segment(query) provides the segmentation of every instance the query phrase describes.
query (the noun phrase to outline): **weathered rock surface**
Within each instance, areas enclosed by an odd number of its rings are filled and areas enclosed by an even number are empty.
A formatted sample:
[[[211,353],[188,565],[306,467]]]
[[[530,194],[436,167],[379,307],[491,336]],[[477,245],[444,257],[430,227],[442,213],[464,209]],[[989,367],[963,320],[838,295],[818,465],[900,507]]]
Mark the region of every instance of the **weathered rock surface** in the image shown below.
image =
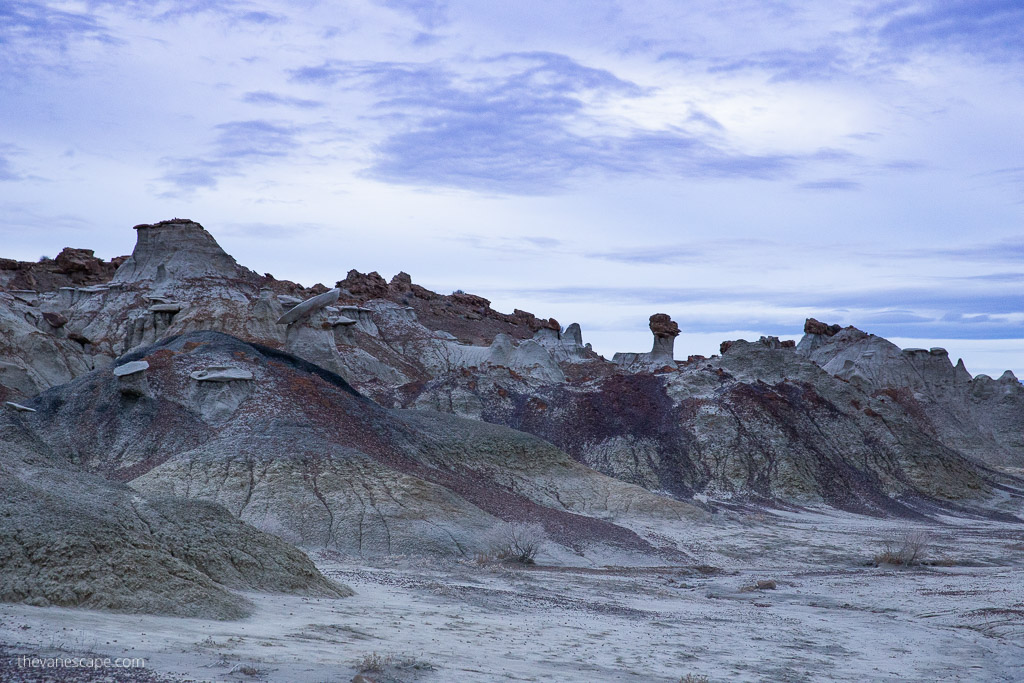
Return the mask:
[[[911,515],[933,509],[936,503],[960,504],[994,495],[1008,479],[984,468],[943,444],[898,403],[885,396],[871,397],[786,348],[773,348],[765,343],[736,342],[725,356],[681,367],[677,372],[619,374],[584,382],[536,387],[506,374],[469,379],[453,376],[426,384],[414,401],[435,406],[452,405],[452,410],[542,436],[598,471],[655,490],[668,491],[683,499],[700,493],[718,500],[737,498],[826,504],[855,512]]]
[[[335,288],[325,293],[318,295],[289,308],[289,310],[278,319],[277,324],[282,325],[288,325],[294,323],[302,318],[309,316],[315,312],[338,301],[340,293],[339,289]]]
[[[995,465],[1024,466],[1024,388],[1011,373],[995,381],[983,374],[972,378],[960,359],[955,366],[944,349],[902,349],[884,339],[849,326],[839,332],[806,334],[798,346],[798,352],[816,363],[829,373],[854,385],[873,396],[886,396],[902,405],[907,412],[920,416],[922,428],[952,447],[982,462]]]
[[[279,539],[241,523],[222,507],[208,502],[175,498],[146,498],[133,489],[86,472],[36,438],[26,420],[38,417],[37,413],[14,416],[0,411],[0,562],[0,600],[44,606],[52,605],[223,619],[241,618],[249,613],[249,602],[234,590],[282,592],[321,597],[342,597],[351,591],[324,578],[306,556]]]
[[[203,278],[253,280],[257,277],[253,272],[240,266],[219,246],[214,238],[198,223],[185,219],[173,219],[152,224],[142,224],[135,226],[138,236],[137,244],[131,256],[120,266],[112,279],[113,283],[134,283],[145,282],[159,285]]]
[[[389,282],[376,273],[351,272],[332,291],[320,284],[308,288],[253,273],[235,263],[197,223],[178,219],[139,227],[136,249],[110,282],[0,294],[0,372],[0,398],[20,400],[114,362],[114,358],[178,335],[210,329],[288,352],[340,377],[383,406],[439,411],[513,427],[549,439],[579,461],[630,482],[682,498],[702,494],[720,498],[820,502],[848,509],[907,514],[933,505],[991,501],[1006,481],[984,465],[1024,467],[1024,394],[1013,376],[972,378],[961,362],[954,366],[942,350],[902,350],[878,337],[808,318],[800,346],[767,335],[756,342],[723,341],[721,357],[675,360],[673,346],[680,329],[666,313],[651,315],[652,351],[617,355],[610,363],[583,344],[583,330],[517,310],[510,315],[495,312],[487,299],[458,291],[448,296],[430,292],[401,272]],[[251,380],[237,379],[220,383],[189,378],[181,402],[191,413],[168,412],[166,419],[182,424],[196,418],[195,431],[172,429],[165,436],[177,445],[198,434],[195,446],[245,417],[248,403],[265,392],[258,371]],[[146,373],[148,384],[119,394],[139,405],[168,400],[160,373]],[[140,444],[153,443],[149,433],[139,433]],[[216,362],[236,368],[235,359],[219,358]],[[292,408],[277,404],[282,416]]]
[[[489,529],[502,520],[541,521],[556,541],[579,552],[598,545],[656,554],[659,550],[627,528],[641,515],[687,521],[706,515],[700,509],[596,473],[540,439],[505,428],[442,414],[387,410],[359,395],[342,378],[293,356],[211,332],[186,334],[126,357],[125,361],[146,360],[154,396],[127,403],[120,398],[110,372],[96,372],[46,392],[36,400],[39,410],[30,424],[51,449],[62,452],[91,471],[125,482],[146,495],[200,498],[221,503],[246,522],[298,544],[369,555],[392,552],[468,554],[487,547]],[[196,385],[192,371],[230,363],[254,375],[244,383],[252,392],[238,400],[229,416],[209,414],[191,388]]]

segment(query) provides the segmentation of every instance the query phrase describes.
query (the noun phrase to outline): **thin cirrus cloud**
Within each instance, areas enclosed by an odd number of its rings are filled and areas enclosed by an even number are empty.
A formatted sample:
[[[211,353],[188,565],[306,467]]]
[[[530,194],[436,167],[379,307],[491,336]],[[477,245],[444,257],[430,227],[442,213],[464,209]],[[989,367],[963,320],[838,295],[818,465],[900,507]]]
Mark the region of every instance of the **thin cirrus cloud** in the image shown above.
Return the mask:
[[[166,194],[170,196],[202,189],[215,188],[221,177],[240,175],[247,166],[266,162],[287,156],[302,146],[298,138],[299,130],[296,126],[260,120],[248,120],[223,123],[215,126],[216,138],[205,154],[198,156],[170,158],[163,161],[170,169],[160,178],[173,187]]]
[[[64,71],[70,67],[60,58],[73,42],[90,40],[114,45],[119,42],[103,22],[91,14],[51,7],[49,3],[26,0],[4,0],[0,5],[0,81],[17,82],[15,78],[25,72],[38,69]]]
[[[626,304],[650,303],[663,305],[720,303],[761,305],[773,308],[836,310],[889,311],[897,304],[903,312],[940,311],[939,316],[949,313],[976,315],[982,312],[989,315],[1024,315],[1024,301],[1014,292],[966,291],[956,286],[920,288],[901,287],[820,292],[811,292],[795,289],[756,290],[719,288],[623,287],[570,286],[546,288],[518,288],[512,291],[546,300],[559,301],[579,301],[596,300]]]
[[[168,3],[154,2],[150,0],[91,0],[91,5],[104,6],[117,11],[127,11],[142,19],[157,22],[171,23],[186,18],[201,16],[215,16],[234,24],[272,25],[287,23],[286,15],[254,8],[250,0],[178,0]]]
[[[393,10],[410,15],[426,29],[435,29],[447,24],[449,20],[447,3],[439,0],[375,0],[381,5]]]
[[[277,105],[300,109],[315,109],[324,107],[324,102],[296,97],[265,91],[252,91],[245,94],[242,99],[245,103],[260,105]]]
[[[837,46],[821,46],[808,50],[799,50],[789,49],[761,52],[745,58],[717,63],[708,68],[709,73],[726,73],[753,70],[761,71],[770,74],[770,82],[780,83],[790,81],[829,80],[848,73],[851,67],[849,61]]]
[[[0,182],[5,181],[16,181],[21,179],[22,177],[15,169],[13,165],[8,159],[1,155],[0,156]]]
[[[848,179],[836,178],[823,180],[803,182],[797,185],[798,189],[806,190],[831,192],[832,191],[852,191],[862,189],[862,183]]]
[[[466,78],[439,64],[327,62],[291,71],[293,82],[334,86],[341,82],[360,83],[377,97],[374,109],[394,127],[375,147],[376,158],[364,175],[389,183],[451,187],[502,194],[539,195],[555,193],[592,174],[647,176],[775,179],[789,174],[799,158],[784,154],[747,154],[729,149],[705,133],[718,122],[697,113],[698,132],[677,126],[651,130],[611,125],[590,111],[589,101],[640,98],[648,94],[645,89],[606,70],[585,66],[563,54],[537,52],[505,54],[479,62],[497,72]]]
[[[903,1],[882,4],[868,16],[885,20],[878,31],[878,39],[892,51],[901,54],[919,49],[947,52],[952,48],[993,61],[1024,61],[1024,5],[1018,0],[930,0],[914,2]]]

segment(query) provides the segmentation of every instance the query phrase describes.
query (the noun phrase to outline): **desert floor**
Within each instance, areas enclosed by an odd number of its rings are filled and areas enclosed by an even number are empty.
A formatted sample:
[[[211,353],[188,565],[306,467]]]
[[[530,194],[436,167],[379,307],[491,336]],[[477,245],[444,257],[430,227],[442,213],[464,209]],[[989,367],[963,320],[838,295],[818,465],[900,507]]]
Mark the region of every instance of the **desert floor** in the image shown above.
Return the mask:
[[[632,525],[637,531],[687,551],[693,562],[668,566],[647,564],[598,553],[599,560],[540,555],[536,567],[525,568],[463,560],[400,558],[372,561],[313,552],[323,572],[353,587],[357,595],[340,601],[252,594],[257,613],[244,621],[220,622],[0,604],[0,681],[44,680],[348,682],[364,668],[372,681],[678,681],[688,675],[715,681],[1024,681],[1024,525],[947,518],[932,524],[911,524],[827,512],[765,513],[748,522],[727,521],[693,527]],[[145,669],[97,673],[31,673],[17,665],[18,655],[145,657]],[[887,540],[899,539],[909,528],[930,533],[928,565],[910,568],[870,565]],[[776,588],[750,589],[759,581],[773,581]]]

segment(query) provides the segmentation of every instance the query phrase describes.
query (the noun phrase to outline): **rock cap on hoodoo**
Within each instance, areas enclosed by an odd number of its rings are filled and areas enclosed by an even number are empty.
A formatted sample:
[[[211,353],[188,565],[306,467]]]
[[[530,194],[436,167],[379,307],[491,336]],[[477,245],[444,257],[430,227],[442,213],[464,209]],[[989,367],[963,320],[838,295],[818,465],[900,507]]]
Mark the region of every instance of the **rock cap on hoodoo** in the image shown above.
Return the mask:
[[[673,321],[669,315],[664,313],[657,313],[650,316],[649,323],[650,328],[655,337],[663,338],[670,337],[674,338],[680,334],[679,325]]]

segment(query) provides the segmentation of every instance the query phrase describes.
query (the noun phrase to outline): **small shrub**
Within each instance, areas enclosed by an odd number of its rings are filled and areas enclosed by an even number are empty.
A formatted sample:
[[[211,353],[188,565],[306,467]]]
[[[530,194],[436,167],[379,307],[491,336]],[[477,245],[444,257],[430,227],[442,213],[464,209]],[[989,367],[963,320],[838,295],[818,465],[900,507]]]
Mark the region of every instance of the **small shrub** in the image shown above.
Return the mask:
[[[924,531],[906,532],[902,537],[894,541],[887,542],[882,551],[874,556],[874,564],[879,565],[885,564],[901,566],[913,566],[919,564],[926,558],[931,542],[931,535]]]
[[[548,540],[547,535],[542,525],[538,523],[507,522],[498,526],[493,532],[490,553],[500,560],[525,564],[534,564],[536,557],[546,544]]]
[[[709,683],[709,679],[707,676],[703,675],[689,673],[679,679],[679,683]]]
[[[375,651],[364,656],[356,662],[356,668],[362,673],[381,673],[385,671],[392,662],[393,658],[388,655],[381,655]]]
[[[493,564],[496,559],[492,552],[488,551],[477,551],[474,555],[474,561],[477,565],[482,566]]]

